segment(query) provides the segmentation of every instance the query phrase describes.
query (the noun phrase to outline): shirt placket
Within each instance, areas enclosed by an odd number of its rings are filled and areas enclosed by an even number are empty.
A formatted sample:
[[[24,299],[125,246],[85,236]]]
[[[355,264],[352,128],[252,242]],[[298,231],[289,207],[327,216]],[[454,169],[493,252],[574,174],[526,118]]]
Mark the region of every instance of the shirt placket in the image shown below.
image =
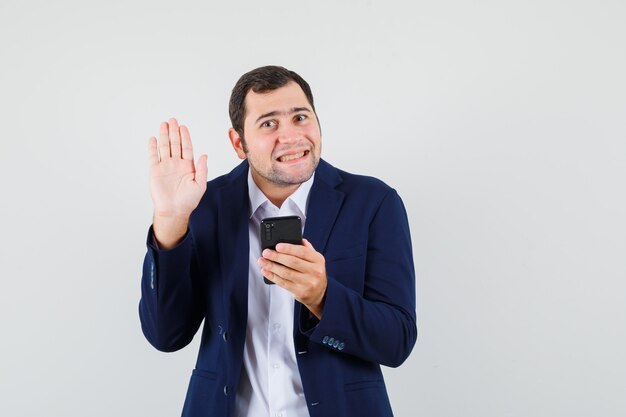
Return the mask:
[[[285,365],[280,355],[281,349],[284,349],[285,340],[281,330],[285,330],[281,317],[284,308],[280,291],[285,291],[276,285],[269,286],[269,315],[267,323],[267,367],[270,417],[286,417],[285,406],[285,398],[283,389],[285,376],[284,373]],[[264,213],[264,217],[274,217],[279,216],[280,211],[274,206],[268,204]]]

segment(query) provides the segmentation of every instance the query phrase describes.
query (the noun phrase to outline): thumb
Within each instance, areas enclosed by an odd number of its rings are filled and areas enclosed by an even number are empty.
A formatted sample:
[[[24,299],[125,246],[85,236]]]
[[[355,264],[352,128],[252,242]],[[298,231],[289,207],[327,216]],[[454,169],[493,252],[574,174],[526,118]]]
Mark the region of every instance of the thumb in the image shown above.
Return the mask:
[[[200,184],[204,185],[207,181],[208,172],[207,165],[208,156],[205,153],[198,158],[196,165],[195,181]]]
[[[303,238],[302,243],[303,241],[303,246],[310,248],[315,250],[313,246],[308,240]]]

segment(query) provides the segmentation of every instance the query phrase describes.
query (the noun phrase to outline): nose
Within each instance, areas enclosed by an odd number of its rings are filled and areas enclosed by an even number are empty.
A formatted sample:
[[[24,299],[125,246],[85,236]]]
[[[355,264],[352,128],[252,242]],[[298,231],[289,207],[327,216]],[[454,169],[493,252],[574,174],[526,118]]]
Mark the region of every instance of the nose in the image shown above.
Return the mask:
[[[298,141],[299,133],[299,129],[291,124],[284,124],[279,127],[278,132],[278,141],[281,143],[292,143]]]

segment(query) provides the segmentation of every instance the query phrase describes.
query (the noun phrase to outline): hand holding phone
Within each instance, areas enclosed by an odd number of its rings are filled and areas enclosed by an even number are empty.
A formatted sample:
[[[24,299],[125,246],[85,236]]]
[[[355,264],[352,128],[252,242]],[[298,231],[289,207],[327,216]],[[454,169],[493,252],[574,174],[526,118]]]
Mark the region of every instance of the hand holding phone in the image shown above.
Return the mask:
[[[265,248],[275,250],[277,243],[286,243],[302,245],[302,231],[301,218],[297,216],[284,216],[282,217],[276,217],[266,218],[261,221],[260,229],[261,254]],[[274,283],[264,277],[264,282],[270,285]]]

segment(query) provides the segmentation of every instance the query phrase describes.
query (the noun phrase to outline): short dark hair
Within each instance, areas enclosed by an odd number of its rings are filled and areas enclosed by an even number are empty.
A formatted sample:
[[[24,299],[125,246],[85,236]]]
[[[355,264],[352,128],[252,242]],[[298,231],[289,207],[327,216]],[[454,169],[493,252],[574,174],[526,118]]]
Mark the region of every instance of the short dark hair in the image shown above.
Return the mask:
[[[242,139],[245,151],[245,141],[243,133],[244,129],[244,122],[246,114],[245,99],[250,89],[255,93],[262,93],[278,89],[293,81],[299,85],[303,91],[315,114],[315,108],[312,93],[309,85],[303,78],[293,71],[280,66],[263,66],[250,71],[241,76],[234,87],[232,91],[229,103],[229,114],[233,128],[239,135]]]

